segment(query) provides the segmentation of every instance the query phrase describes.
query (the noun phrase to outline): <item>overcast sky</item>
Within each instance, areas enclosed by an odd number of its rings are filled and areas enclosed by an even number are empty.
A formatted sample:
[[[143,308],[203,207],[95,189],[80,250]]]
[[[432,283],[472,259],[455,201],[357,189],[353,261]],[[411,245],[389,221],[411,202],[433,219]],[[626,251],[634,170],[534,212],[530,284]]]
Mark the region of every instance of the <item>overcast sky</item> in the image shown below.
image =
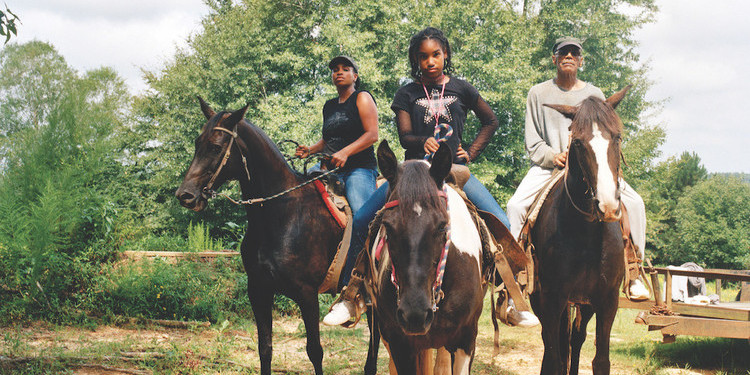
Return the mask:
[[[641,41],[640,55],[652,65],[650,76],[655,82],[648,95],[649,99],[669,99],[660,115],[651,121],[662,123],[667,132],[667,140],[661,148],[663,158],[687,151],[696,152],[709,172],[750,172],[750,159],[744,151],[750,148],[750,129],[743,103],[750,103],[743,95],[750,80],[750,22],[745,21],[750,9],[750,0],[726,0],[710,2],[703,0],[657,0],[660,10],[656,22],[636,32],[636,39]],[[141,68],[157,70],[172,57],[176,48],[185,46],[186,37],[201,30],[200,19],[209,11],[201,0],[141,0],[119,1],[84,0],[6,0],[9,8],[21,18],[17,42],[23,42],[36,39],[52,43],[71,65],[81,71],[104,66],[112,66],[123,76],[135,94],[146,88],[141,76]]]

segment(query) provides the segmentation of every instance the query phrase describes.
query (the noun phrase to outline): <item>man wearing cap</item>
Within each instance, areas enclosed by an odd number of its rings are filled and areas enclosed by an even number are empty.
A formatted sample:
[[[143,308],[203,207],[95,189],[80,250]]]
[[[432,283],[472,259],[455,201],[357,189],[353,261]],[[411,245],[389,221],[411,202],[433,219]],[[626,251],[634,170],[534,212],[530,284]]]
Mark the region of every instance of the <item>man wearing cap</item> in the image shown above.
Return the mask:
[[[552,60],[558,71],[555,78],[533,86],[529,91],[527,99],[525,125],[525,139],[526,147],[532,166],[507,204],[507,212],[511,226],[511,233],[518,238],[528,210],[536,196],[549,180],[555,167],[563,168],[567,160],[567,151],[571,121],[553,109],[543,106],[543,104],[558,104],[576,106],[591,95],[604,100],[605,96],[600,89],[577,78],[577,72],[583,61],[581,40],[571,37],[558,38],[553,47]],[[620,177],[621,195],[622,204],[627,208],[633,241],[640,252],[641,260],[644,256],[646,222],[645,207],[642,198]],[[630,298],[636,300],[649,299],[649,293],[640,280],[636,278],[629,286]]]

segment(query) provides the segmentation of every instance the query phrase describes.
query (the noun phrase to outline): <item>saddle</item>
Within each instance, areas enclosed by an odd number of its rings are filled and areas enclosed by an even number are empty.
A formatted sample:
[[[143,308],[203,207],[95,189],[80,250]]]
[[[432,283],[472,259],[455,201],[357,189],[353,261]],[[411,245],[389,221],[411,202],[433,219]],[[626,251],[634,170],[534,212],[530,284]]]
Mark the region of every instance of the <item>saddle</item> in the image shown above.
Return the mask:
[[[349,247],[352,233],[352,214],[351,209],[345,196],[345,189],[343,181],[331,175],[322,182],[316,179],[313,183],[321,198],[332,216],[338,224],[344,231],[343,237],[337,248],[334,258],[326,273],[325,277],[318,289],[318,294],[327,293],[336,293],[338,289],[339,280],[341,272],[346,261],[346,251]]]

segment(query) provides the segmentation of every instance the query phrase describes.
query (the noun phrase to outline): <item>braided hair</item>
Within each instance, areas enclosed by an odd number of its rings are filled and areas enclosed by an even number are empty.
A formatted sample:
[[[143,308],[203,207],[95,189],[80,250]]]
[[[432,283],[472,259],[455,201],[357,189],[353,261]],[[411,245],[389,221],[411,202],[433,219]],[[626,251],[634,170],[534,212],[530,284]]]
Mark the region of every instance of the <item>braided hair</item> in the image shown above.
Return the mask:
[[[451,60],[452,54],[450,45],[447,39],[441,30],[432,27],[428,27],[411,37],[409,47],[409,59],[411,70],[411,75],[415,80],[419,80],[422,74],[420,69],[418,55],[419,49],[423,41],[430,39],[438,40],[446,56],[443,70],[445,74],[450,75],[454,70]]]

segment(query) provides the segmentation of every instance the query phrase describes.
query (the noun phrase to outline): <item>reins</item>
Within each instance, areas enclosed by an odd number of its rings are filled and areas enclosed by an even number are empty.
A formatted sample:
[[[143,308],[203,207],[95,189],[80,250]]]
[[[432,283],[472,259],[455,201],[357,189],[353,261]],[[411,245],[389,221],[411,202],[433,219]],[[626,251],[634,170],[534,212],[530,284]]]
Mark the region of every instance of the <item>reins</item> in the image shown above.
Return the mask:
[[[231,135],[230,141],[220,164],[216,171],[211,178],[208,183],[203,189],[203,193],[207,194],[211,199],[218,195],[226,198],[236,205],[249,205],[262,204],[296,190],[339,170],[340,166],[323,173],[316,177],[278,193],[267,197],[244,200],[240,199],[236,200],[223,193],[218,193],[212,189],[213,185],[219,174],[227,162],[231,154],[231,149],[235,142],[234,141],[238,136],[236,129],[239,123],[239,121],[235,126],[234,130],[229,130],[225,128],[215,127],[211,130],[219,130]],[[250,182],[251,178],[247,164],[247,160],[238,144],[238,149],[241,157],[244,169],[246,173],[247,181]],[[286,140],[290,142],[294,141]]]

